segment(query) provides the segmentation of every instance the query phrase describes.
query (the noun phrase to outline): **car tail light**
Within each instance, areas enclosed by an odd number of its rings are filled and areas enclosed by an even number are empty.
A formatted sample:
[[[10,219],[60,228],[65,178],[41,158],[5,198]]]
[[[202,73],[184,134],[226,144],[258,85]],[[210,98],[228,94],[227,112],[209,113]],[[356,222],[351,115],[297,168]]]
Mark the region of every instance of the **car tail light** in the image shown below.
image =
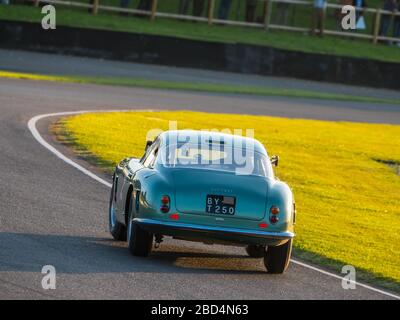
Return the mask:
[[[279,207],[274,206],[273,205],[270,209],[271,214],[275,215],[279,214],[280,211]]]
[[[160,209],[161,211],[161,212],[165,213],[169,212],[170,208],[170,200],[169,196],[165,195],[164,194],[161,198],[161,204],[162,204]]]
[[[174,220],[178,220],[179,218],[179,214],[175,213],[169,215],[170,219]]]
[[[267,228],[268,226],[268,224],[264,222],[260,223],[258,226],[261,228]]]
[[[276,215],[272,215],[270,218],[270,222],[274,224],[279,221],[279,219]]]
[[[169,196],[165,195],[163,197],[162,195],[161,202],[163,204],[169,204],[170,200]]]
[[[278,215],[280,211],[279,207],[275,206],[272,206],[270,209],[270,217],[269,219],[272,224],[274,224],[278,222],[279,220]]]

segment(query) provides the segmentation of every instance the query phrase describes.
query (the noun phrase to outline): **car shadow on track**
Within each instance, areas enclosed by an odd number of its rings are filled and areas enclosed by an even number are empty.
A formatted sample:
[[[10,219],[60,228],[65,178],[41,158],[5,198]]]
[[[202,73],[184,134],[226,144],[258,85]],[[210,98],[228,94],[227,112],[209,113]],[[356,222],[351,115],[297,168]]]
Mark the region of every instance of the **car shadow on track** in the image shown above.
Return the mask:
[[[74,236],[70,235],[57,235],[1,232],[0,237],[0,272],[40,272],[43,265],[53,265],[58,272],[72,274],[103,273],[127,273],[131,272],[178,273],[226,274],[265,274],[262,264],[261,259],[253,259],[246,256],[244,249],[218,246],[207,246],[169,240],[162,244],[160,248],[153,251],[149,257],[144,258],[131,256],[125,242],[118,242],[108,238]]]

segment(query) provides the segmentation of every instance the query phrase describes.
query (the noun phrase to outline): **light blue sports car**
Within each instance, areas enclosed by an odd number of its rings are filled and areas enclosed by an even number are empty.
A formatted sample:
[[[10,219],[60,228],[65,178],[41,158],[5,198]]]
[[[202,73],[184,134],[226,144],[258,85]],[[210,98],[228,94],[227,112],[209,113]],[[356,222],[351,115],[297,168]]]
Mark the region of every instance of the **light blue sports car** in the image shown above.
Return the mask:
[[[283,273],[289,265],[294,229],[296,209],[292,193],[288,185],[275,178],[272,165],[278,166],[278,156],[269,157],[263,145],[255,139],[235,135],[211,132],[186,130],[164,131],[153,141],[147,141],[145,153],[141,159],[129,158],[122,160],[116,168],[113,179],[109,210],[109,229],[115,240],[127,240],[130,252],[137,256],[148,256],[152,249],[153,241],[158,246],[166,236],[184,240],[243,246],[251,257],[263,257],[266,270],[271,273]]]

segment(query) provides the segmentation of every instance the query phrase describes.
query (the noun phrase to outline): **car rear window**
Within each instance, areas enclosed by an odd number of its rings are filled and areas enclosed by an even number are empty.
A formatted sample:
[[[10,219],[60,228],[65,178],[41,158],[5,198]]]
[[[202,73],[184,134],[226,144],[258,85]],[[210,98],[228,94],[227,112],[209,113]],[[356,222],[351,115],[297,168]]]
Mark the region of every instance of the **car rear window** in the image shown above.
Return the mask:
[[[189,168],[226,171],[242,175],[254,175],[268,177],[272,175],[272,167],[270,161],[267,156],[252,149],[237,148],[220,144],[181,144],[166,145],[162,149],[161,155],[158,162],[167,167],[178,168]]]

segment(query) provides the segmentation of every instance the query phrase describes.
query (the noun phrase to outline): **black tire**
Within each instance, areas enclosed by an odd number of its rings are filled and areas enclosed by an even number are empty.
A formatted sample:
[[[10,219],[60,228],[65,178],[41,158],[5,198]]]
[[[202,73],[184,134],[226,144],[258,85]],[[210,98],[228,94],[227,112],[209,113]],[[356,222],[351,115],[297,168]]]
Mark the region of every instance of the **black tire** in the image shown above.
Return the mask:
[[[146,257],[151,253],[153,241],[153,234],[149,233],[141,228],[139,225],[132,220],[131,209],[128,220],[128,247],[131,254],[135,256]]]
[[[264,257],[266,251],[266,247],[261,245],[249,245],[246,247],[246,251],[249,256],[253,258],[260,258]]]
[[[113,238],[118,241],[125,241],[127,236],[127,231],[125,226],[116,220],[115,215],[114,207],[115,203],[114,194],[114,184],[115,180],[113,176],[113,185],[111,191],[109,206],[109,230]]]
[[[292,239],[291,239],[282,245],[273,247],[268,247],[265,253],[264,258],[264,264],[268,272],[274,274],[280,274],[284,272],[288,268],[290,261],[291,254],[292,248]]]

